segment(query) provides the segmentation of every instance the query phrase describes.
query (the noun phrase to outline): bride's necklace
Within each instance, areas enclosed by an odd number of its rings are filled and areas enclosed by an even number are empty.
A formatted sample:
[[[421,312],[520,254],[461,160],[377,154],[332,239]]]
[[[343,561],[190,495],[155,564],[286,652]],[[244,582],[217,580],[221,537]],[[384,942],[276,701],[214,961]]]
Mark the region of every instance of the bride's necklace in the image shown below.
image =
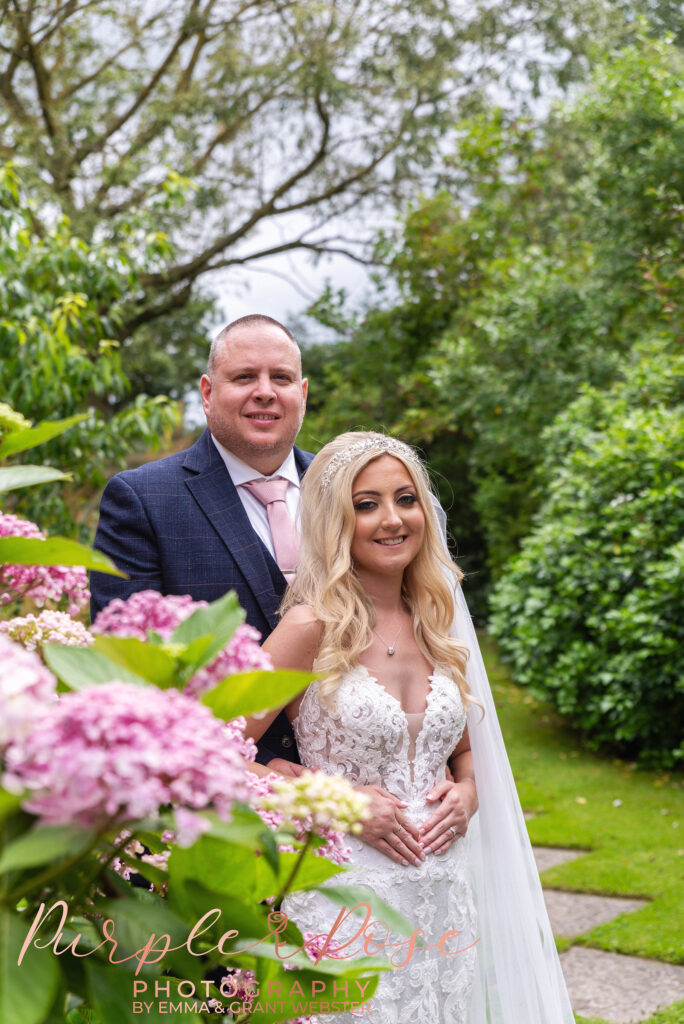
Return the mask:
[[[390,645],[381,635],[377,629],[373,628],[373,631],[387,648],[387,656],[394,656],[396,648],[396,643],[402,631],[404,623],[403,617],[398,632]]]

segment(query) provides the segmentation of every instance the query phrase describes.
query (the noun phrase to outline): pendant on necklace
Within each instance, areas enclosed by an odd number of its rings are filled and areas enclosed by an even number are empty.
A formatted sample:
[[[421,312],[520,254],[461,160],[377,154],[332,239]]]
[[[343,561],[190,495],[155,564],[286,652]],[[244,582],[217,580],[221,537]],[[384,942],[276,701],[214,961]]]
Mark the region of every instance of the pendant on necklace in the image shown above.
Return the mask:
[[[395,649],[393,646],[389,646],[391,647],[388,647],[387,652],[388,656],[393,656],[395,653]]]

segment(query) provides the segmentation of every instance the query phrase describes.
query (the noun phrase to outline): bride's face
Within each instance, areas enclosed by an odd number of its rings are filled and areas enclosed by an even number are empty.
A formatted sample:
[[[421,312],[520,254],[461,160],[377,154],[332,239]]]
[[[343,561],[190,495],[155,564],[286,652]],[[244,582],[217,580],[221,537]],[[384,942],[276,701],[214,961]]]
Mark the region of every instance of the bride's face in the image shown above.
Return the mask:
[[[401,461],[389,455],[383,455],[367,465],[356,478],[352,486],[352,498],[355,511],[356,523],[351,546],[351,553],[356,569],[382,575],[400,575],[415,557],[422,546],[425,530],[425,516],[410,474]]]

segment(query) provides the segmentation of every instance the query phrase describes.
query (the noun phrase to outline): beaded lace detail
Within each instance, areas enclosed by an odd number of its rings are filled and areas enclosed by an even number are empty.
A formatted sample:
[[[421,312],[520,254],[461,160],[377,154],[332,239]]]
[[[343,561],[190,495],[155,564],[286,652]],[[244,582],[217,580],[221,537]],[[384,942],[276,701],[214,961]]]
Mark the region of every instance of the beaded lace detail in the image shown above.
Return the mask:
[[[424,799],[436,781],[444,779],[446,763],[466,728],[466,715],[456,682],[438,672],[432,673],[424,716],[411,716],[413,729],[400,703],[360,665],[343,676],[335,695],[334,709],[318,701],[318,681],[305,692],[294,727],[302,763],[329,774],[341,774],[357,785],[378,785],[407,802],[406,816],[419,825],[433,813],[435,805]],[[351,870],[330,880],[331,885],[358,885],[369,888],[425,933],[419,942],[436,947],[415,951],[406,966],[384,975],[362,1018],[367,1024],[403,1024],[408,1020],[441,1024],[467,1024],[476,953],[476,918],[469,876],[467,839],[452,843],[445,855],[428,855],[419,867],[397,864],[353,835],[349,840],[352,853]],[[327,934],[341,908],[314,891],[289,896],[282,907],[303,930]],[[353,938],[364,918],[351,916],[335,935],[336,941]],[[359,1014],[319,1014],[317,1021],[350,1024],[359,1020]],[[406,944],[384,952],[400,963],[406,956]],[[363,956],[363,936],[344,952]],[[436,946],[446,931],[460,932],[448,941],[441,952]],[[390,935],[385,942],[405,944],[407,939]]]

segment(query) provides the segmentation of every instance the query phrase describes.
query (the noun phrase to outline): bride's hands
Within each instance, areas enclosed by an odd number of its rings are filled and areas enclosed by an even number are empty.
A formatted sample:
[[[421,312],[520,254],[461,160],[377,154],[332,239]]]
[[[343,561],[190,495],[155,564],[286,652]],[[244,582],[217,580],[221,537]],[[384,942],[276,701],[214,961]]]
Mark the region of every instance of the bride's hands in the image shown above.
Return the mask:
[[[466,834],[470,819],[477,808],[477,798],[473,779],[468,778],[460,782],[453,782],[446,779],[435,784],[425,798],[430,802],[439,801],[437,808],[427,821],[420,827],[419,832],[424,852],[438,854],[445,852],[451,844]]]
[[[361,836],[363,840],[396,862],[407,866],[411,863],[418,865],[423,861],[425,856],[421,847],[418,829],[402,812],[406,804],[377,785],[355,786],[356,791],[364,792],[370,799],[370,818],[364,822]]]

